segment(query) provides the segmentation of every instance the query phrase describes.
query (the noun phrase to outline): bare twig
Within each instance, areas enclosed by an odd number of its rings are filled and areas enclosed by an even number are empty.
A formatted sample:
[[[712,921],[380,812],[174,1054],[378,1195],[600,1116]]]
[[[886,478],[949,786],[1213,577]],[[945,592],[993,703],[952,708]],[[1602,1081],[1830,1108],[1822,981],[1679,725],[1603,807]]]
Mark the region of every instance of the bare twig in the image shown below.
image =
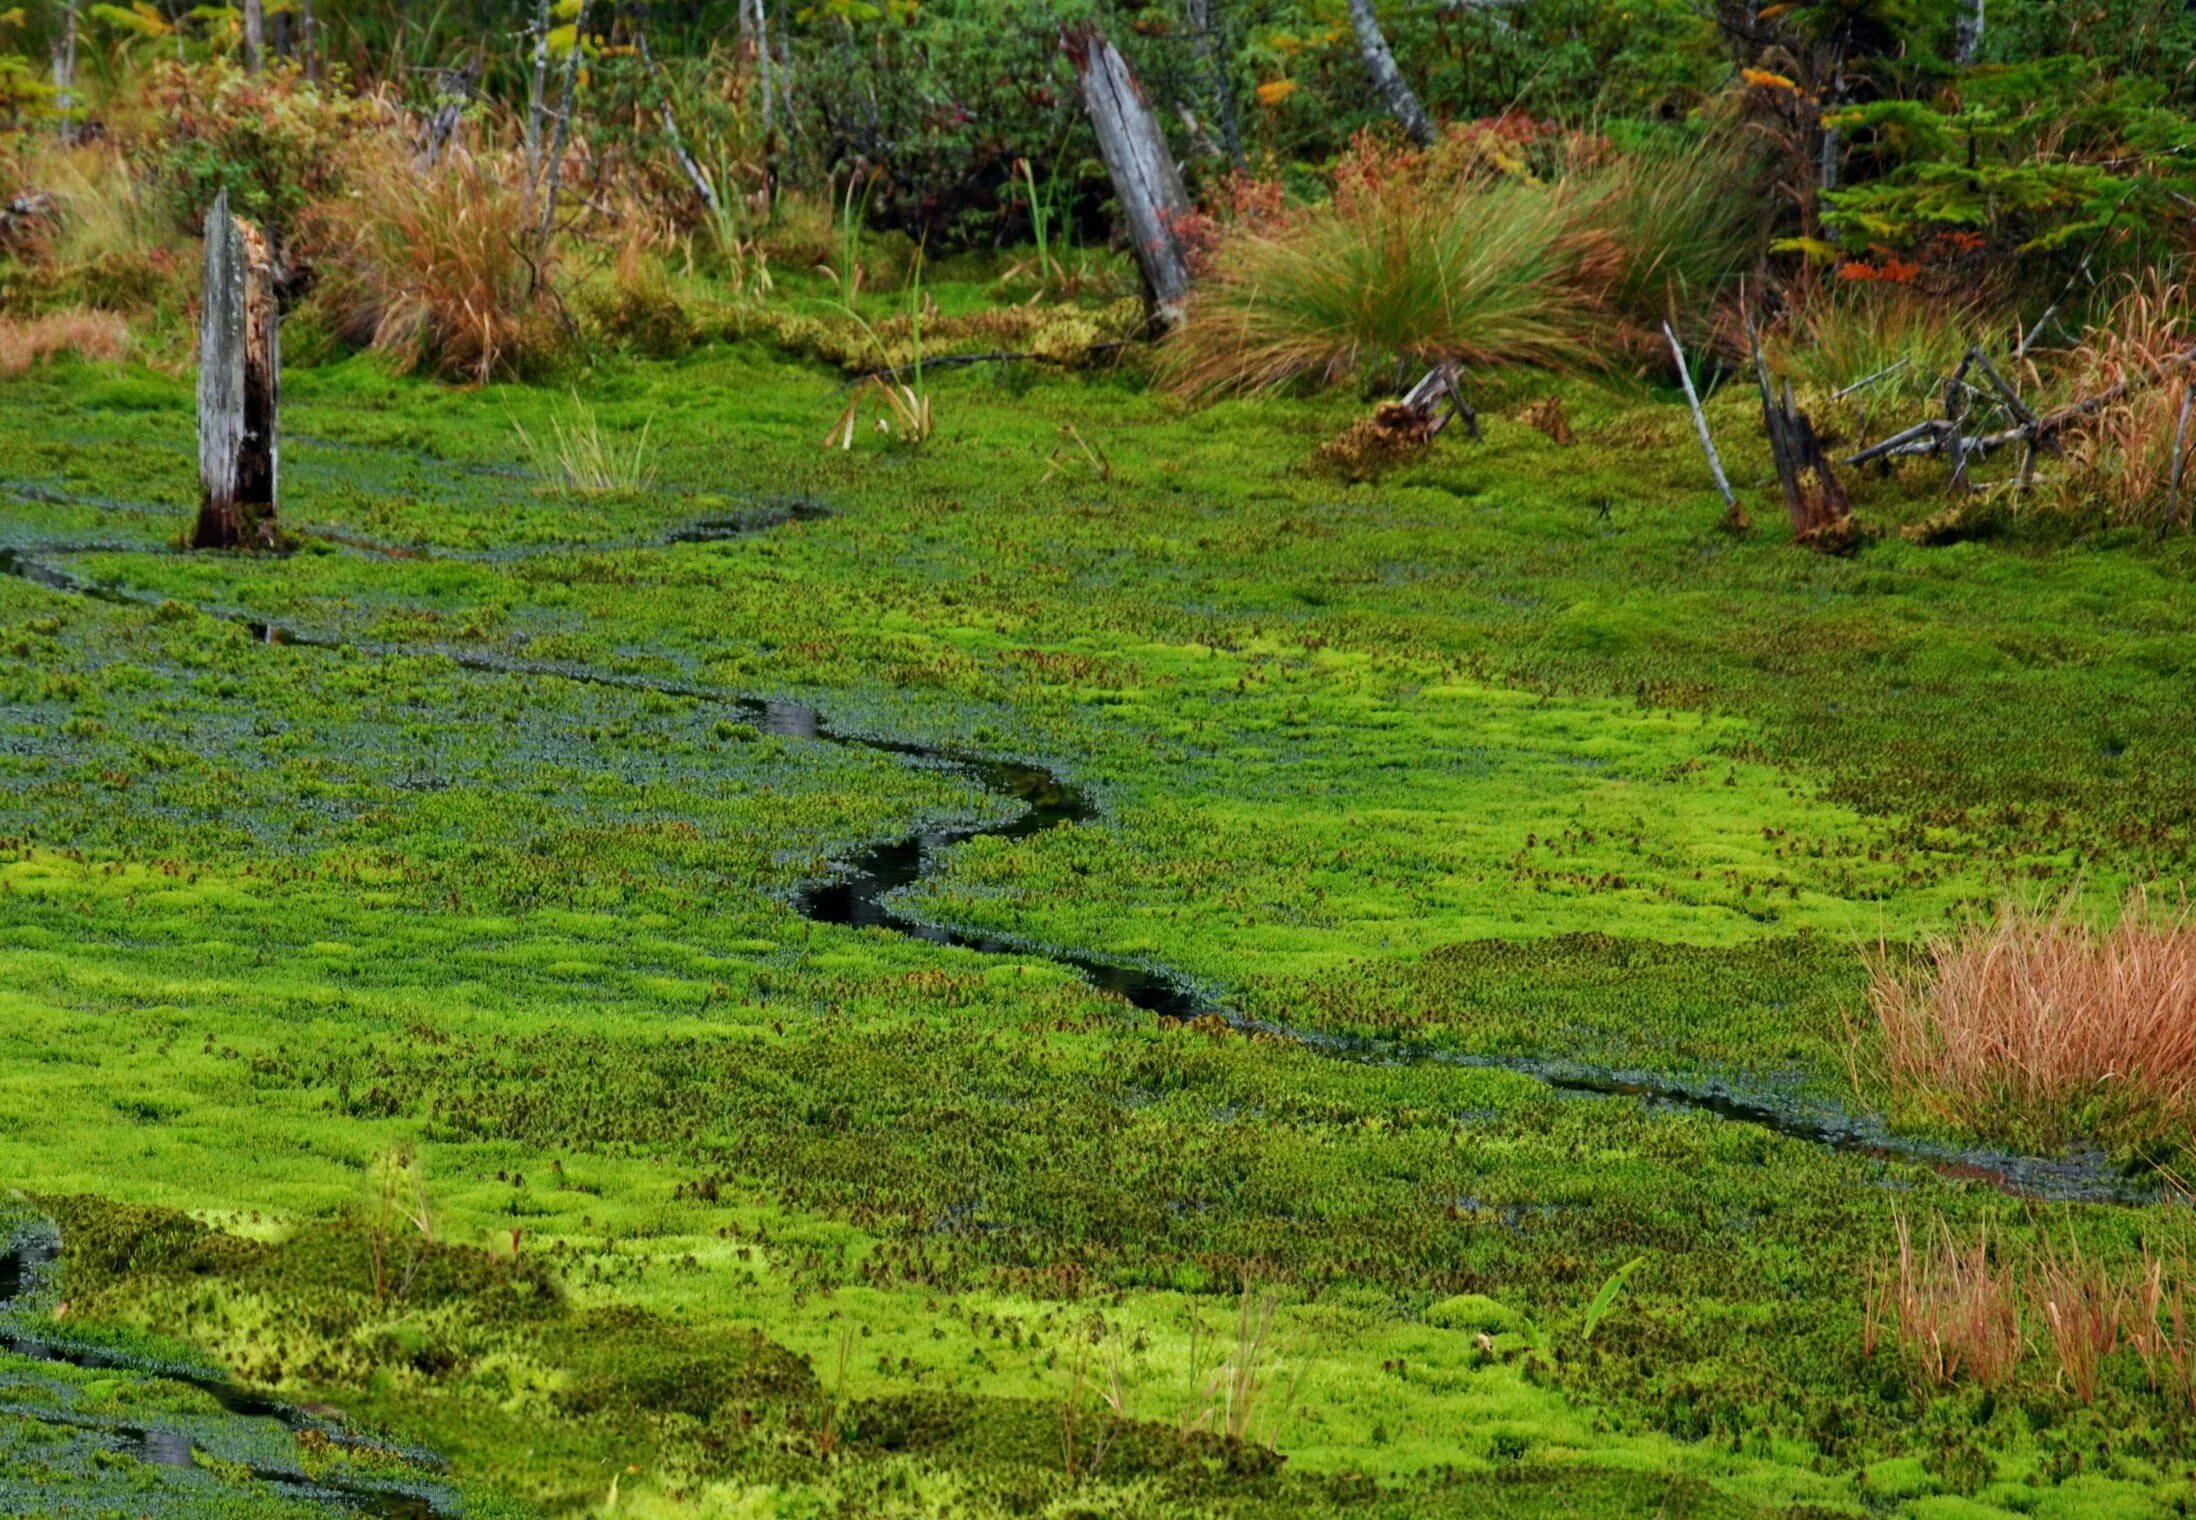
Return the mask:
[[[1692,380],[1682,347],[1670,323],[1666,320],[1661,326],[1675,359],[1682,388],[1689,405],[1697,433],[1716,485],[1728,508],[1736,508],[1737,500],[1728,481]]]
[[[1900,359],[1892,365],[1871,374],[1833,393],[1830,400],[1838,401],[1867,387],[1901,372],[1910,366],[1911,356]]]
[[[2185,458],[2185,445],[2192,401],[2196,401],[2196,387],[2184,386],[2172,447],[2168,499],[2165,515],[2160,528],[2161,538],[2170,531],[2178,518],[2178,502]]]

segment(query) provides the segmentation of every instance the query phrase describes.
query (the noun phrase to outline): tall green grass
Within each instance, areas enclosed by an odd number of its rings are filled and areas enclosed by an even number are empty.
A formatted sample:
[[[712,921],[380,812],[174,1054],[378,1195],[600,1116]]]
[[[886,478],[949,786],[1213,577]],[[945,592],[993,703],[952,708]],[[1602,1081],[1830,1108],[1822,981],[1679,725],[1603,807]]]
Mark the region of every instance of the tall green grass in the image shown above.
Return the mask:
[[[1499,181],[1432,198],[1402,184],[1356,201],[1317,207],[1274,232],[1244,231],[1228,239],[1169,349],[1169,377],[1182,389],[1203,393],[1265,389],[1304,377],[1333,382],[1375,361],[1452,359],[1473,367],[1525,363],[1563,367],[1583,363],[1590,354],[1593,315],[1577,298],[1574,251],[1568,247],[1577,209],[1562,187]]]

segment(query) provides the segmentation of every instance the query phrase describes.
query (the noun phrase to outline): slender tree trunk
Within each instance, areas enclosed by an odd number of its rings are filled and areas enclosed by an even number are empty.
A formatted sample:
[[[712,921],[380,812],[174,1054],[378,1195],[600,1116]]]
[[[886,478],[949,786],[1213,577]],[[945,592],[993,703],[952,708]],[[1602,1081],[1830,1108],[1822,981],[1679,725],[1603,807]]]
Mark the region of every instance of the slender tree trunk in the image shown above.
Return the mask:
[[[774,71],[779,93],[779,112],[782,131],[789,141],[795,134],[792,60],[790,46],[790,27],[786,7],[779,8],[775,47],[776,60]],[[763,9],[768,10],[768,0],[763,0]]]
[[[575,103],[587,7],[586,0],[581,0],[575,17],[572,44],[565,63],[557,113],[546,166],[546,182],[538,229],[538,241],[546,246],[552,233],[564,157],[568,145]]]
[[[689,150],[676,116],[669,88],[654,61],[644,32],[639,32],[639,51],[645,68],[658,87],[660,116],[675,159],[713,216],[722,214],[716,189]]]
[[[1979,58],[1985,27],[1985,0],[1965,0],[1958,19],[1953,62],[1963,66],[1973,65]]]
[[[741,27],[743,44],[751,46],[761,92],[762,124],[763,137],[767,146],[773,130],[775,114],[775,87],[769,23],[765,0],[742,0]]]
[[[254,74],[260,72],[264,65],[265,37],[264,0],[242,0],[242,23],[247,69]]]
[[[1154,319],[1166,327],[1179,321],[1191,278],[1188,256],[1179,228],[1191,209],[1179,172],[1157,121],[1125,60],[1094,22],[1062,35],[1063,47],[1075,66],[1089,116],[1118,201],[1126,218]]]
[[[533,51],[524,139],[528,194],[536,194],[541,183],[543,134],[548,103],[549,53],[549,36],[553,0],[540,0],[532,27]]]
[[[1220,0],[1188,0],[1188,12],[1194,47],[1206,77],[1206,85],[1220,128],[1227,157],[1239,171],[1245,167],[1234,90],[1227,64],[1228,51],[1220,13]]]
[[[78,0],[66,0],[63,10],[62,27],[53,49],[52,68],[56,107],[60,114],[60,132],[64,142],[73,142],[78,134],[74,113],[76,104],[75,85],[78,39]]]
[[[1432,121],[1399,69],[1380,27],[1372,0],[1350,0],[1350,9],[1360,51],[1373,84],[1393,116],[1413,142],[1422,148],[1432,145],[1436,135]]]
[[[198,405],[202,500],[192,543],[199,548],[270,548],[275,545],[278,484],[279,322],[273,261],[267,240],[257,228],[232,216],[224,189],[206,218],[199,362]]]
[[[308,80],[317,82],[320,76],[318,53],[318,28],[313,0],[302,0],[300,15],[300,47],[305,75]]]

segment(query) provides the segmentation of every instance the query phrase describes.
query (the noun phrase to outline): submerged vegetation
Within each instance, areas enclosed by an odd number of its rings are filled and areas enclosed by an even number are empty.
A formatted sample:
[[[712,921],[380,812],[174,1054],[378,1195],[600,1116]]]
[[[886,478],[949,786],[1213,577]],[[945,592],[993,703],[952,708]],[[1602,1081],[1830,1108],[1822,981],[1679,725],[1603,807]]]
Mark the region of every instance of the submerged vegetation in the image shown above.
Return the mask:
[[[2192,542],[2188,15],[2167,5],[1640,7],[1062,1],[407,8],[326,0],[315,7],[45,6],[1,13],[0,496],[0,1508],[28,1514],[842,1516],[2165,1516],[2196,1506],[2196,1116]],[[220,192],[265,240],[280,328],[280,552],[195,552],[203,219]],[[1089,23],[1115,41],[1184,189],[1148,226],[1061,37]]]

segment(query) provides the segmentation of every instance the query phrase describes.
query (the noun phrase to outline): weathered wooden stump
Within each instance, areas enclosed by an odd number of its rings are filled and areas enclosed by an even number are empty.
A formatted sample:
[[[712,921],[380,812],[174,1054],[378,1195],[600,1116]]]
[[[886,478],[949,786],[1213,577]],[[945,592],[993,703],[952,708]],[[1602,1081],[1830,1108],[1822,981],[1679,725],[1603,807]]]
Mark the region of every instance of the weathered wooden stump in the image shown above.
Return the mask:
[[[1779,390],[1770,373],[1751,317],[1747,322],[1750,356],[1757,380],[1771,454],[1796,541],[1839,553],[1857,543],[1848,495],[1836,475],[1808,415],[1797,407],[1789,380]]]
[[[1062,45],[1075,67],[1088,114],[1119,203],[1127,220],[1154,320],[1169,328],[1180,320],[1191,279],[1189,251],[1182,234],[1192,207],[1161,128],[1125,59],[1093,22],[1062,33]]]
[[[256,227],[231,215],[225,189],[206,218],[198,396],[202,501],[192,544],[199,548],[271,548],[277,543],[279,327],[274,260],[267,240]]]

